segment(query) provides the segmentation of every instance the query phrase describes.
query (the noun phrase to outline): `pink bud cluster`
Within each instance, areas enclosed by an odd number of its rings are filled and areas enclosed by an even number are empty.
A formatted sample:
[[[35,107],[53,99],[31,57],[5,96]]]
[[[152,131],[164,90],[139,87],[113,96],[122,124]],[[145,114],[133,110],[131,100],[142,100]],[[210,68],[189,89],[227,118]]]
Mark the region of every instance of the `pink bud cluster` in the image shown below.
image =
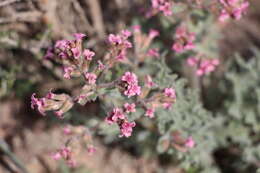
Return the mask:
[[[196,69],[196,73],[198,76],[202,76],[203,75],[208,74],[214,71],[219,64],[219,60],[217,59],[200,59],[196,57],[191,57],[187,59],[187,64],[190,66],[198,68]]]
[[[186,28],[184,27],[181,27],[177,28],[175,35],[175,41],[173,45],[172,46],[172,50],[176,51],[177,53],[181,53],[187,50],[190,50],[194,48],[195,47],[193,43],[193,42],[195,39],[195,33],[192,33],[188,32]]]
[[[65,146],[62,147],[55,152],[51,154],[52,159],[57,160],[64,160],[69,167],[75,167],[79,164],[77,164],[75,159],[74,159],[79,153],[81,149],[81,147],[77,145],[81,145],[84,150],[86,150],[89,155],[91,155],[96,152],[96,148],[93,145],[92,137],[89,131],[90,130],[83,126],[76,126],[66,125],[63,129],[62,131],[65,136],[62,136],[66,139]]]
[[[33,109],[37,108],[39,112],[43,115],[45,115],[45,112],[48,111],[55,111],[55,115],[60,118],[62,118],[64,113],[68,111],[73,105],[73,102],[69,95],[63,94],[55,94],[50,91],[45,97],[41,98],[36,98],[35,96],[36,94],[34,93],[32,94],[31,99],[31,108]]]
[[[65,160],[67,165],[71,167],[76,167],[76,162],[77,161],[73,160],[71,148],[69,147],[62,147],[62,148],[57,151],[57,152],[52,154],[51,156],[54,160],[58,160],[63,159]]]
[[[109,34],[108,39],[109,44],[112,46],[112,53],[116,60],[121,61],[127,60],[126,59],[127,49],[132,47],[132,43],[127,40],[132,34],[129,30],[122,30],[120,34],[115,35],[113,34]]]
[[[118,136],[122,137],[124,136],[126,137],[130,137],[132,134],[132,128],[136,126],[135,122],[129,122],[125,113],[128,113],[135,112],[135,105],[134,103],[128,104],[130,103],[125,103],[124,108],[123,110],[119,108],[114,108],[108,115],[105,120],[109,125],[112,124],[116,123],[119,127],[120,131],[120,135]]]
[[[233,19],[239,20],[246,11],[249,6],[249,2],[246,0],[219,0],[219,1],[222,6],[221,12],[219,18],[220,21],[225,21],[230,18],[235,18]]]
[[[150,57],[154,58],[158,58],[160,57],[159,50],[158,48],[150,48],[151,44],[154,39],[160,35],[159,31],[154,29],[150,29],[149,34],[141,33],[141,27],[138,25],[136,25],[132,27],[133,29],[133,33],[134,39],[133,37],[134,43],[135,53],[139,62],[143,62],[146,58],[150,58]]]
[[[121,80],[124,84],[124,94],[129,97],[137,95],[140,95],[141,93],[141,88],[142,87],[138,86],[138,81],[137,76],[133,73],[129,72],[125,72],[125,73],[121,78]]]
[[[194,148],[195,144],[195,142],[191,136],[189,137],[185,140],[185,147],[190,148]]]
[[[162,12],[165,16],[171,16],[172,14],[172,2],[169,0],[151,0],[152,8],[147,12],[146,16],[149,17],[150,17],[158,13],[158,12]]]

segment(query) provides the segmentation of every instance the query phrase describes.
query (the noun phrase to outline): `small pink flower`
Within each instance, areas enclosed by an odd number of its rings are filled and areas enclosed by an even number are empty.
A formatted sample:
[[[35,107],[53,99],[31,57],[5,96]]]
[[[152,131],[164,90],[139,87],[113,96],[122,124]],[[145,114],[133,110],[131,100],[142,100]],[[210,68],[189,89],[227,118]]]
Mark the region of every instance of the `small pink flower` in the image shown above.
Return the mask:
[[[199,61],[198,58],[194,57],[189,57],[187,60],[187,64],[190,66],[196,66],[197,65]]]
[[[62,148],[61,148],[59,152],[60,152],[61,156],[65,159],[70,158],[70,157],[72,153],[70,148],[68,147],[64,147]]]
[[[60,160],[62,157],[60,153],[61,152],[58,152],[51,154],[51,158],[55,160]]]
[[[78,47],[74,47],[76,48],[72,48],[71,50],[75,59],[79,59],[79,58],[81,54],[81,53]]]
[[[188,148],[193,148],[195,145],[195,143],[192,137],[188,137],[188,138],[185,142],[185,146]]]
[[[93,56],[95,56],[95,52],[92,51],[88,49],[85,49],[83,52],[83,56],[86,60],[91,61]]]
[[[66,79],[71,79],[71,73],[75,70],[73,68],[69,66],[65,66],[64,68],[63,66],[63,70],[64,72],[63,77]]]
[[[153,88],[151,87],[155,86],[155,84],[152,80],[151,76],[150,75],[146,75],[145,78],[145,86],[148,88]]]
[[[66,135],[70,135],[72,132],[70,126],[65,126],[63,129],[63,133]]]
[[[122,36],[126,39],[132,35],[132,33],[128,30],[122,30],[121,32]]]
[[[176,98],[176,94],[174,89],[172,88],[165,88],[164,91],[164,95],[167,97],[172,98]]]
[[[181,53],[185,51],[186,50],[190,50],[195,48],[195,44],[194,46],[193,42],[195,39],[195,33],[191,33],[187,31],[187,29],[183,27],[180,27],[176,29],[175,37],[176,39],[173,45],[172,46],[172,50],[176,51],[177,53]]]
[[[88,81],[88,83],[92,85],[96,83],[97,76],[95,75],[97,74],[91,73],[85,73],[85,77]]]
[[[121,37],[119,35],[109,34],[108,39],[109,43],[114,45],[121,44],[123,41]]]
[[[39,99],[34,96],[37,94],[33,93],[31,97],[31,107],[33,110],[36,106],[38,110],[42,115],[45,115],[44,104],[45,104],[44,101],[45,103],[45,98],[41,98]]]
[[[125,119],[125,115],[124,115],[122,110],[119,108],[114,108],[112,112],[110,112],[108,116],[107,116],[105,120],[108,124],[112,124],[116,122],[120,119],[122,120]]]
[[[135,127],[136,123],[135,125],[135,122],[128,122],[127,121],[123,122],[120,126],[120,137],[126,136],[124,137],[130,137],[132,134],[132,128]]]
[[[164,109],[170,109],[172,105],[172,103],[166,103],[168,102],[164,103],[163,104]]]
[[[63,119],[64,117],[63,116],[64,112],[60,110],[56,111],[54,113],[58,118]]]
[[[138,83],[137,76],[133,73],[129,72],[125,72],[125,73],[121,78],[121,80],[126,82],[130,85],[133,84],[137,84]]]
[[[145,111],[145,116],[150,117],[148,118],[153,118],[154,116],[155,109],[153,108],[147,108],[146,113]]]
[[[160,55],[158,49],[156,48],[151,48],[153,49],[149,49],[147,53],[148,56],[159,58]]]
[[[125,103],[124,105],[125,111],[126,113],[135,112],[136,112],[136,108],[135,110],[136,105],[134,103],[130,103],[129,105],[129,103]]]
[[[73,35],[76,40],[82,40],[85,36],[86,38],[86,35],[82,33],[77,33],[73,34]]]
[[[67,40],[60,40],[56,41],[56,42],[54,46],[55,49],[65,50],[65,49],[69,48],[69,41]]]
[[[180,53],[184,51],[184,46],[180,43],[177,42],[173,44],[172,49],[173,50],[177,52],[178,53]]]
[[[87,151],[89,155],[94,155],[92,154],[96,152],[96,148],[92,145],[88,145],[87,147]]]
[[[125,90],[124,94],[129,97],[137,95],[140,95],[141,93],[141,87],[135,84],[130,84],[129,86],[128,84],[127,90]]]
[[[150,38],[154,38],[158,36],[159,36],[159,31],[154,29],[151,29],[149,32],[149,36]]]
[[[139,25],[134,25],[132,28],[134,32],[140,32],[141,30],[141,26]]]
[[[70,160],[66,160],[68,161],[66,162],[69,167],[71,168],[75,168],[77,165],[75,160],[69,159]]]
[[[171,12],[172,4],[169,0],[151,0],[152,4],[152,8],[159,11],[164,12],[162,13],[166,16],[168,16],[172,15],[172,10]]]
[[[102,71],[103,70],[105,69],[105,65],[99,60],[98,61],[98,70]]]

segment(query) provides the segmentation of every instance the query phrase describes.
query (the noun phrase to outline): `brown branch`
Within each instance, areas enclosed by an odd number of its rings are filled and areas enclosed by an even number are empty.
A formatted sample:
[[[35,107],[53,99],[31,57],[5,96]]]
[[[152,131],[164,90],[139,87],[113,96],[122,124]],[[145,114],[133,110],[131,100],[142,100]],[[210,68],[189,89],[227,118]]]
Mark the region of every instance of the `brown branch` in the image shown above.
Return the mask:
[[[97,33],[99,37],[100,38],[104,38],[105,36],[105,32],[104,23],[102,15],[102,11],[101,9],[99,0],[86,0],[90,8],[91,17],[93,21],[94,26],[97,31]]]
[[[21,0],[6,0],[2,2],[0,2],[0,7],[3,7],[8,5],[12,3],[18,2]]]

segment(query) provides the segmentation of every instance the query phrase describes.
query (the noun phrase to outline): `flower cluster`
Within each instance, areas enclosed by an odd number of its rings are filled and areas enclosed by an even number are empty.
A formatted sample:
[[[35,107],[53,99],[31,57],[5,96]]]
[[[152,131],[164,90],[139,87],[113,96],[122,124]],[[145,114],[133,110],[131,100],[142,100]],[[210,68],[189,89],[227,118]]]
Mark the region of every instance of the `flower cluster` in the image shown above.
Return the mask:
[[[190,50],[194,48],[195,47],[193,43],[193,42],[195,39],[195,33],[192,33],[188,32],[186,28],[184,27],[180,27],[178,28],[177,29],[175,35],[175,41],[173,45],[172,46],[172,50],[176,51],[177,53],[181,53],[185,51],[186,50]]]
[[[220,3],[222,7],[221,12],[219,18],[219,20],[223,22],[224,21],[230,18],[235,18],[233,19],[239,20],[246,11],[249,6],[249,2],[246,0],[219,0]]]
[[[129,30],[122,30],[120,34],[114,35],[115,34],[110,34],[108,37],[108,41],[111,46],[112,52],[112,56],[115,57],[116,60],[121,61],[127,60],[126,59],[127,49],[132,47],[132,43],[127,40],[132,34]]]
[[[124,136],[126,137],[130,137],[132,134],[132,128],[136,126],[135,122],[129,122],[125,113],[135,112],[135,105],[133,102],[132,104],[126,103],[124,106],[125,109],[123,110],[119,108],[114,108],[105,119],[108,124],[112,124],[116,123],[119,127],[120,131],[120,135],[118,136],[122,137]]]
[[[141,33],[141,28],[139,25],[135,25],[134,27],[133,25],[133,39],[134,43],[135,53],[139,62],[143,62],[147,57],[153,57],[158,58],[160,57],[159,50],[158,48],[148,48],[150,47],[152,42],[155,38],[159,36],[159,31],[151,28],[148,34]]]
[[[55,94],[50,91],[45,97],[41,98],[36,98],[35,96],[36,94],[34,93],[32,94],[31,99],[31,108],[33,109],[37,108],[39,112],[43,115],[45,115],[45,112],[48,111],[55,111],[55,115],[60,118],[64,117],[62,115],[66,112],[73,106],[73,102],[70,96],[65,94]]]
[[[151,0],[152,7],[146,14],[147,17],[150,17],[158,13],[158,12],[162,12],[165,16],[171,16],[172,14],[172,2],[169,0]]]
[[[125,72],[125,73],[121,78],[122,83],[123,81],[122,85],[124,86],[124,94],[129,97],[137,95],[140,95],[141,93],[141,88],[142,87],[138,86],[138,81],[137,76],[133,73],[129,72]]]
[[[187,59],[187,64],[190,66],[198,68],[196,69],[196,73],[199,77],[200,76],[211,73],[213,71],[214,71],[219,64],[219,60],[217,59],[200,59],[197,57],[191,57]]]
[[[76,166],[76,162],[77,161],[73,160],[72,154],[74,153],[72,152],[70,147],[63,147],[56,152],[51,155],[51,156],[54,160],[58,160],[63,159],[65,160],[67,165],[71,167],[75,167]]]
[[[67,141],[65,142],[65,146],[63,146],[55,152],[51,154],[52,159],[56,160],[60,160],[63,159],[69,167],[76,167],[77,165],[77,163],[75,159],[74,159],[77,154],[79,154],[80,150],[77,148],[81,147],[77,145],[78,146],[74,145],[77,144],[82,145],[83,148],[87,148],[85,149],[89,155],[92,155],[95,151],[96,153],[96,149],[93,145],[92,138],[89,132],[85,127],[81,126],[72,126],[68,125],[63,128],[63,134],[65,134],[64,138],[67,137],[68,137]]]

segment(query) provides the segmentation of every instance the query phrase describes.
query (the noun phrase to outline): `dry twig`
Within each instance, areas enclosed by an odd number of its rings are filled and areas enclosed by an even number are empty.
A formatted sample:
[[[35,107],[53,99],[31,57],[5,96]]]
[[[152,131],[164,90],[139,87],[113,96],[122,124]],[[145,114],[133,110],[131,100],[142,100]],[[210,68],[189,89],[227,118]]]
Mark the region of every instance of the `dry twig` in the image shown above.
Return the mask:
[[[21,0],[6,0],[2,2],[0,2],[0,7],[2,7],[8,5],[12,3],[19,2]]]

